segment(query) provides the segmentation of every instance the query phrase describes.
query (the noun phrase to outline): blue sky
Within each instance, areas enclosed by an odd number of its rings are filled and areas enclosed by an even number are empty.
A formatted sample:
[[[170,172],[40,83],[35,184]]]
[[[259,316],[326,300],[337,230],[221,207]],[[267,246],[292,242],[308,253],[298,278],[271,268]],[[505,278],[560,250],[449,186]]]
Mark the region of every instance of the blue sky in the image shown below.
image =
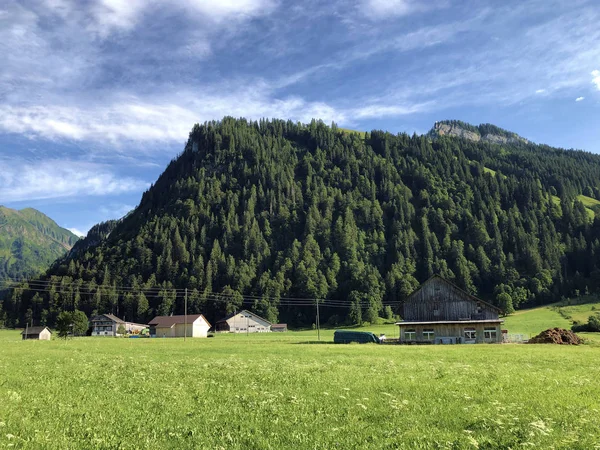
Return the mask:
[[[317,118],[351,128],[426,133],[437,119],[458,119],[473,123],[493,123],[537,142],[600,153],[600,4],[595,0],[476,0],[342,0],[290,2],[283,0],[40,0],[24,1],[3,0],[0,11],[0,204],[15,208],[36,207],[57,221],[60,225],[84,233],[96,222],[120,217],[138,204],[142,192],[158,177],[170,159],[180,152],[194,123],[230,115],[250,118],[273,117],[304,121]]]

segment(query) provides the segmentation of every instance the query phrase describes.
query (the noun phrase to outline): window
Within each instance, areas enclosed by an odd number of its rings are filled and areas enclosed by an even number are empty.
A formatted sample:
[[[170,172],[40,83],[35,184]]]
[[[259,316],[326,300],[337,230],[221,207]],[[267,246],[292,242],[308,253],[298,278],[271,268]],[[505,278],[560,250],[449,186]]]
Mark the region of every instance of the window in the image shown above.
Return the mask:
[[[476,338],[476,329],[474,328],[465,328],[464,331],[464,336],[466,340],[475,340]]]
[[[423,332],[423,336],[424,340],[429,340],[427,341],[434,340],[435,334],[433,329],[424,329]]]
[[[497,332],[496,328],[492,327],[486,327],[484,330],[484,339],[487,340],[491,340],[496,341],[497,339]]]
[[[407,342],[408,341],[416,340],[416,333],[415,329],[406,329],[404,333],[404,338]]]

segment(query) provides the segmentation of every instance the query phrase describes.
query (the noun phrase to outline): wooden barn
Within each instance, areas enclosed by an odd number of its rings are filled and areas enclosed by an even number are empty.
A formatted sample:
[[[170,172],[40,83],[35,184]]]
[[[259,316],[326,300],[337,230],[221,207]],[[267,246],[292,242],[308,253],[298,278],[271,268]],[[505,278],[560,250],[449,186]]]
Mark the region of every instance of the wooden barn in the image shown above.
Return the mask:
[[[497,343],[502,342],[501,324],[504,322],[499,317],[502,311],[497,307],[478,298],[468,293],[454,284],[438,275],[434,275],[423,284],[405,300],[402,313],[403,321],[396,323],[399,327],[399,338],[401,343],[424,343],[447,344],[472,343]]]
[[[48,327],[44,326],[36,326],[34,327],[29,327],[21,333],[23,340],[33,339],[34,340],[51,340],[51,336],[52,332]]]

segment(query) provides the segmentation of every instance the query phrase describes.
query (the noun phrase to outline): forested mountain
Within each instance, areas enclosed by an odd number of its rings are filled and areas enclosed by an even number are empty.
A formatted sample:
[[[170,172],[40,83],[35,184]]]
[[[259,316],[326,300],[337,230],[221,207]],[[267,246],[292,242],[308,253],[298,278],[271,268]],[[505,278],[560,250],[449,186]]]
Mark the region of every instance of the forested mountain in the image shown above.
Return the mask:
[[[16,324],[31,316],[35,322],[52,322],[61,309],[80,309],[87,313],[108,312],[141,322],[156,314],[183,313],[183,288],[189,289],[189,313],[202,312],[212,321],[242,305],[271,320],[298,326],[314,323],[314,299],[326,299],[321,310],[322,322],[353,323],[389,314],[411,291],[435,272],[502,308],[555,301],[561,297],[600,289],[600,219],[594,212],[600,198],[600,157],[586,152],[561,150],[516,139],[503,142],[464,139],[435,132],[422,136],[371,131],[365,134],[348,132],[315,120],[306,125],[280,120],[252,122],[229,118],[194,126],[185,148],[144,195],[138,207],[118,224],[102,240],[57,262],[42,280],[15,289],[3,303],[8,324]]]
[[[31,208],[23,209],[19,211],[0,206],[0,281],[10,278],[17,279],[34,276],[46,271],[51,264],[58,258],[63,256],[69,251],[79,238],[71,232],[58,226],[55,222],[41,212]]]

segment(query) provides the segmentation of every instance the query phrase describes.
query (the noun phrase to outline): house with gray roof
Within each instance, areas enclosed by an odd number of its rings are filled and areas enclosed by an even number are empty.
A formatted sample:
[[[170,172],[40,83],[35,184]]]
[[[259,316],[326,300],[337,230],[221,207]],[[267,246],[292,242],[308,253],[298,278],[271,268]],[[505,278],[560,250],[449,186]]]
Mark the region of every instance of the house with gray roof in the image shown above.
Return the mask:
[[[118,336],[119,327],[122,325],[124,327],[127,334],[132,334],[139,333],[148,328],[148,325],[125,321],[112,314],[103,314],[94,316],[89,320],[92,328],[91,336]]]
[[[242,310],[242,311],[231,314],[217,322],[215,326],[215,331],[219,332],[242,333],[250,333],[271,332],[271,322],[247,310]]]
[[[51,336],[52,332],[48,327],[44,326],[37,326],[33,327],[29,327],[21,333],[23,340],[31,340],[29,339],[38,340],[51,340]]]

